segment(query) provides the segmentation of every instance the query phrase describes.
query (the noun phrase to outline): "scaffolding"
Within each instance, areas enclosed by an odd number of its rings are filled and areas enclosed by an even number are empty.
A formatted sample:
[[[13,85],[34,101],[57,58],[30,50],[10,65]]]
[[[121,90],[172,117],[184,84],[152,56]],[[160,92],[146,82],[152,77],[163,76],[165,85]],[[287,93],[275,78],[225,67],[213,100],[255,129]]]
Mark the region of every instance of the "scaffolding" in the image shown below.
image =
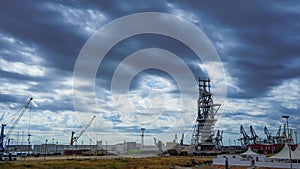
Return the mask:
[[[214,125],[216,121],[215,116],[221,105],[222,104],[215,104],[213,103],[212,94],[210,90],[211,85],[210,84],[210,79],[200,78],[199,79],[199,98],[197,101],[198,112],[196,121],[191,142],[195,146],[197,150],[204,150],[211,149],[215,148],[215,143],[213,138],[214,134]]]

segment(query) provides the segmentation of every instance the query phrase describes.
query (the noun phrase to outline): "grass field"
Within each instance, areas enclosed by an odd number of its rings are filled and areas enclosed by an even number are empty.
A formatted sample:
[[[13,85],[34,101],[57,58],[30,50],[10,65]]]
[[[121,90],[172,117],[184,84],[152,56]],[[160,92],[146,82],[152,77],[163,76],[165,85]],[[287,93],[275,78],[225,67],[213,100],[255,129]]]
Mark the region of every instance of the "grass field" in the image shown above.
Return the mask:
[[[80,158],[76,159],[72,158],[53,159],[51,160],[46,158],[46,160],[34,160],[34,159],[22,161],[10,162],[0,162],[0,168],[7,169],[11,169],[9,168],[16,169],[159,169],[178,168],[192,164],[191,163],[191,159],[194,159],[196,163],[201,163],[212,160],[212,158],[190,157],[152,157],[150,158],[126,158],[104,159],[92,159],[94,158],[86,159]],[[204,166],[200,168],[208,169],[212,168],[212,166]]]

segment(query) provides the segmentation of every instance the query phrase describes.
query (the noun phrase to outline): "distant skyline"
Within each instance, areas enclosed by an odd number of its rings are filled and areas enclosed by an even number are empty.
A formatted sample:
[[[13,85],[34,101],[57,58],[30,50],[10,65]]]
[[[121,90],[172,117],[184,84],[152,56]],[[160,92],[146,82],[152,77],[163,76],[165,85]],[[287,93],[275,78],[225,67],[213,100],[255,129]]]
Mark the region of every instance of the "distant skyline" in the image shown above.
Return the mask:
[[[208,77],[212,79],[212,90],[215,102],[223,104],[217,116],[216,129],[224,130],[223,143],[233,145],[241,135],[239,130],[242,123],[250,136],[249,126],[253,125],[256,132],[262,139],[266,138],[262,128],[266,125],[273,136],[277,133],[279,125],[283,126],[285,120],[280,116],[289,115],[289,126],[300,134],[299,110],[300,90],[300,11],[300,1],[229,1],[225,3],[218,1],[95,1],[0,1],[0,123],[7,123],[6,132],[15,119],[17,111],[29,98],[34,97],[30,109],[25,113],[11,136],[14,143],[27,140],[28,131],[30,127],[31,141],[34,145],[44,143],[46,139],[61,144],[69,144],[72,131],[79,132],[93,116],[97,116],[94,122],[82,136],[79,141],[88,144],[92,141],[101,140],[110,144],[126,141],[141,142],[140,127],[145,127],[145,144],[153,144],[153,136],[164,142],[173,140],[176,133],[179,140],[182,132],[186,135],[184,142],[189,143],[197,113],[196,101],[198,96],[197,77]],[[206,35],[219,56],[220,63],[208,61],[206,65],[189,46],[171,37],[149,33],[136,35],[125,39],[114,45],[104,57],[96,73],[94,86],[95,94],[92,99],[85,88],[86,77],[79,79],[79,88],[73,86],[73,73],[81,51],[89,38],[103,27],[125,16],[142,12],[156,12],[170,14],[191,23]],[[189,90],[182,94],[182,87],[173,75],[161,69],[149,69],[138,72],[139,56],[145,57],[142,61],[149,63],[148,58],[155,58],[156,64],[169,65],[179,78],[185,79],[189,76],[181,69],[179,60],[168,58],[175,54],[187,66],[194,77],[193,81],[184,83]],[[113,89],[114,74],[118,68],[123,68],[120,77],[125,77],[133,72],[134,76],[126,94]],[[105,46],[108,41],[125,31],[121,27],[103,35],[96,48]],[[193,37],[190,32],[183,31],[184,26],[167,20],[164,22],[178,31],[178,35],[189,36],[196,41],[200,37]],[[74,107],[74,93],[75,89],[80,89],[84,105],[79,104],[76,111]],[[86,70],[93,64],[93,60],[86,60]],[[97,106],[91,107],[91,102],[84,97],[94,100]],[[135,29],[142,29],[134,25],[125,25]],[[120,84],[125,83],[126,79],[117,79]],[[222,98],[222,92],[226,92],[226,99]],[[130,103],[124,102],[129,97]],[[137,59],[131,60],[135,55]],[[220,86],[225,85],[225,90]]]

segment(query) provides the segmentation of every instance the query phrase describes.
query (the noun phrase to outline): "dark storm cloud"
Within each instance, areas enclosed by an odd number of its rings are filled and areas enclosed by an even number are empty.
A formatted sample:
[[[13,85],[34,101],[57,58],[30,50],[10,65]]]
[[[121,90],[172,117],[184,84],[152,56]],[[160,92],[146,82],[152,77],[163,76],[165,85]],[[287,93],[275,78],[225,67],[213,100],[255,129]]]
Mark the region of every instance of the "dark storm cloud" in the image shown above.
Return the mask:
[[[299,76],[299,71],[296,69],[291,70],[287,64],[289,62],[300,56],[300,49],[298,45],[300,41],[299,35],[300,31],[300,27],[299,23],[300,17],[296,10],[291,10],[299,2],[295,1],[290,1],[287,3],[280,1],[265,2],[255,1],[248,3],[241,1],[231,1],[221,4],[214,1],[194,1],[194,3],[183,3],[178,1],[174,4],[182,9],[188,9],[194,13],[197,13],[204,23],[212,24],[217,30],[228,29],[231,35],[225,35],[223,42],[226,45],[231,43],[238,44],[230,48],[225,49],[224,53],[220,53],[222,60],[229,64],[228,73],[232,76],[238,78],[238,86],[245,92],[239,93],[229,93],[229,97],[257,97],[262,96],[271,88],[278,85],[281,81]],[[208,30],[208,37],[212,36]],[[235,65],[233,68],[229,65]]]
[[[231,40],[240,45],[227,49],[220,58],[231,65],[237,65],[236,67],[232,67],[229,72],[233,77],[239,77],[238,86],[246,92],[238,94],[230,93],[233,97],[255,97],[268,91],[270,87],[278,85],[281,80],[298,76],[299,72],[297,69],[291,70],[285,65],[286,61],[292,60],[297,56],[299,56],[300,50],[297,45],[300,40],[297,36],[300,29],[297,22],[300,18],[295,12],[286,9],[294,4],[283,4],[271,3],[268,5],[263,5],[259,2],[245,3],[238,1],[233,1],[220,5],[219,3],[208,1],[195,1],[187,3],[182,3],[181,1],[169,2],[173,3],[180,8],[196,14],[205,23],[212,24],[217,27],[231,30],[233,37],[229,37],[222,42],[229,44]],[[15,3],[11,3],[4,1],[1,5],[0,15],[6,17],[1,17],[1,26],[0,30],[5,32],[10,35],[15,36],[26,42],[37,44],[40,49],[44,52],[47,62],[46,64],[70,71],[72,71],[78,54],[86,39],[79,35],[77,30],[74,25],[65,24],[61,15],[47,9],[45,3],[32,1]],[[168,12],[169,10],[164,2],[155,1],[151,3],[140,1],[131,5],[127,3],[118,1],[99,3],[96,1],[86,1],[75,3],[67,1],[58,1],[57,5],[61,4],[80,9],[90,8],[100,10],[110,18],[113,19],[130,13],[150,11]],[[143,39],[133,40],[139,42],[139,49],[147,47],[155,47],[159,46],[168,50],[174,50],[173,43],[164,42],[161,38],[161,43],[154,43],[153,38],[146,37]],[[120,56],[125,56],[132,51],[122,50],[127,46],[120,46],[121,50],[111,53],[109,60],[120,59]],[[117,62],[110,62],[109,67],[113,65],[117,66]],[[108,71],[105,78],[111,77],[111,73]],[[183,50],[179,55],[187,51]],[[197,68],[193,69],[194,74]],[[207,36],[212,36],[209,32]],[[253,81],[258,82],[253,85]]]
[[[51,11],[45,7],[45,2],[39,1],[21,1],[16,3],[12,3],[8,1],[2,1],[0,7],[0,31],[11,36],[16,37],[26,43],[31,44],[35,44],[37,48],[43,51],[43,56],[47,61],[47,65],[59,68],[65,70],[72,70],[77,56],[84,42],[84,40],[81,36],[76,33],[76,28],[68,25],[64,25],[64,19],[58,14]]]
[[[111,18],[109,19],[114,19],[127,15],[134,13],[143,12],[160,12],[167,11],[167,7],[166,7],[165,3],[159,0],[153,0],[150,2],[146,0],[134,1],[129,2],[127,1],[105,1],[91,0],[89,1],[81,1],[76,3],[76,4],[71,1],[59,1],[59,4],[60,3],[79,8],[89,8],[96,9],[102,11]]]
[[[108,52],[99,66],[98,73],[98,77],[103,84],[103,79],[105,79],[107,83],[105,85],[108,90],[110,90],[110,82],[113,76],[114,71],[123,60],[128,56],[133,53],[143,49],[152,48],[158,48],[170,51],[180,58],[191,70],[196,78],[200,76],[205,76],[205,73],[201,72],[201,69],[193,63],[202,63],[198,56],[196,56],[194,52],[183,43],[170,37],[165,36],[161,35],[149,34],[145,34],[141,35],[137,35],[126,39],[122,41],[117,44]],[[172,78],[166,72],[158,71],[152,72],[152,73],[168,78]],[[132,85],[132,89],[136,89],[133,87],[137,87],[138,83]],[[177,74],[183,74],[179,68]],[[163,56],[161,56],[161,61],[165,60]],[[170,64],[174,61],[170,60],[168,61]],[[175,67],[178,65],[174,64],[172,65]],[[147,73],[147,71],[143,71],[143,73]]]

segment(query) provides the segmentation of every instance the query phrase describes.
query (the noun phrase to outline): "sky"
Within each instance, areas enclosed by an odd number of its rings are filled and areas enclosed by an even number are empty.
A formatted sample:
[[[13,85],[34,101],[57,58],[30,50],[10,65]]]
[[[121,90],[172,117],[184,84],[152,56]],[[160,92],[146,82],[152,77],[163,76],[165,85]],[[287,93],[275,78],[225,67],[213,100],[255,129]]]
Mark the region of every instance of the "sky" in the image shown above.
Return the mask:
[[[94,143],[99,140],[113,144],[128,141],[141,142],[141,127],[145,128],[145,144],[153,144],[153,136],[164,142],[172,141],[177,133],[179,140],[181,133],[185,133],[184,143],[189,144],[197,115],[197,100],[198,96],[197,81],[198,77],[211,78],[213,98],[215,103],[220,103],[221,107],[216,116],[217,120],[215,129],[223,130],[223,144],[229,144],[241,137],[239,130],[242,124],[250,136],[249,126],[253,125],[256,132],[263,140],[265,136],[263,130],[265,125],[274,136],[279,128],[285,121],[281,115],[289,115],[289,126],[300,133],[299,113],[300,87],[300,22],[299,1],[225,1],[151,1],[78,1],[74,0],[58,1],[15,1],[1,0],[0,8],[0,123],[6,124],[5,133],[12,125],[24,104],[33,96],[33,100],[10,136],[13,144],[26,144],[29,132],[31,143],[40,144],[47,140],[61,144],[69,144],[71,131],[78,133],[87,125],[95,114],[96,117],[79,141],[86,144]],[[132,31],[137,32],[144,30],[162,30],[164,25],[178,37],[185,37],[200,49],[201,57],[189,44],[162,33],[139,33],[120,39],[104,53],[95,52],[106,48],[113,39]],[[160,14],[156,17],[148,17],[132,22],[121,20],[129,16],[144,12]],[[191,24],[199,31],[197,35],[185,28]],[[109,29],[112,24],[121,24]],[[157,19],[160,24],[154,24]]]

